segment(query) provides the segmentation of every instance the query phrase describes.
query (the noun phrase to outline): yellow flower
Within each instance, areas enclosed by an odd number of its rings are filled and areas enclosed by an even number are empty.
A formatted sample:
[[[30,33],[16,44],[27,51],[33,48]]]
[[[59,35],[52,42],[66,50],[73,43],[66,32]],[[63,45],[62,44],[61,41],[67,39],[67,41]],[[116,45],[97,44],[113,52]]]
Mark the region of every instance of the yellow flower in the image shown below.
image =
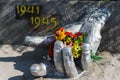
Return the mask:
[[[72,53],[74,58],[79,58],[80,56],[81,46],[75,45],[73,46],[72,47]]]
[[[68,43],[72,42],[72,38],[71,37],[67,37],[66,39],[66,43]]]
[[[72,53],[74,58],[79,58],[80,56],[80,54],[78,52],[74,52]]]

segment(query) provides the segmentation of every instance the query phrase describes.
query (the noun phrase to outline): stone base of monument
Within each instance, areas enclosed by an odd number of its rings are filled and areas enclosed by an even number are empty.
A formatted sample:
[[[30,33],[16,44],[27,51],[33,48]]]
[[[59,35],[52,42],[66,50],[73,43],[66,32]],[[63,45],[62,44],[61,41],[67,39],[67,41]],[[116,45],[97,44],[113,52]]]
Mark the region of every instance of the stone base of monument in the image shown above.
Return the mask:
[[[78,76],[77,76],[73,78],[69,78],[65,76],[63,76],[56,72],[55,73],[51,73],[44,78],[48,79],[46,78],[52,78],[53,80],[56,79],[60,79],[64,80],[69,79],[71,80],[80,78],[86,71],[87,73],[87,70],[83,70],[79,68],[77,69],[78,73]],[[73,71],[73,73],[74,73],[74,72]]]

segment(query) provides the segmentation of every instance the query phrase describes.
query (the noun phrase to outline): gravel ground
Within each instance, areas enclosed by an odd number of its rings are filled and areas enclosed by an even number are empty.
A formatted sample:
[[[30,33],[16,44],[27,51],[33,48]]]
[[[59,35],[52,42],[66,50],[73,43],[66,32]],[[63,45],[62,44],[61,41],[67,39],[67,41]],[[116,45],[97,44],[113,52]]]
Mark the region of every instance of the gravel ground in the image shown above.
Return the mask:
[[[17,45],[0,45],[0,80],[57,80],[59,79],[45,78],[41,78],[43,77],[37,78],[33,77],[30,73],[29,71],[29,67],[33,64],[36,63],[40,63],[42,61],[41,56],[43,56],[47,53],[46,51],[48,50],[45,50],[42,48],[37,49],[35,48],[23,46]],[[120,80],[120,77],[117,75],[120,74],[120,53],[115,53],[111,55],[111,53],[107,52],[101,52],[99,55],[104,57],[105,58],[101,60],[96,63],[94,62],[91,68],[85,72],[84,73],[82,76],[74,80]],[[39,53],[43,52],[42,53],[42,54]],[[59,80],[61,80],[60,78]],[[72,78],[71,80],[73,80]]]

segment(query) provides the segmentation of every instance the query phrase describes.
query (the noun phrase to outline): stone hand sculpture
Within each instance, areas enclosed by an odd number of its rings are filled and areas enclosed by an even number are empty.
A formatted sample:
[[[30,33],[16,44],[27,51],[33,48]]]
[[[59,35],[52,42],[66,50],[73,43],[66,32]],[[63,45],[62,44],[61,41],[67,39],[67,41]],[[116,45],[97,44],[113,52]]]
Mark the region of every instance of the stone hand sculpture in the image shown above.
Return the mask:
[[[88,36],[83,44],[82,48],[82,52],[81,61],[82,67],[84,70],[88,69],[91,64],[92,60],[91,59],[91,53],[95,54],[96,53],[98,48],[100,44],[101,38],[102,38],[100,32],[105,23],[105,22],[110,16],[110,12],[106,9],[101,9],[96,7],[92,7],[86,11],[86,14],[84,18],[78,22],[73,23],[65,26],[64,27],[66,31],[70,31],[74,33],[77,32],[87,32],[88,34]],[[62,75],[66,75],[65,74],[69,77],[75,77],[79,75],[79,74],[75,65],[72,54],[71,49],[70,47],[64,46],[64,44],[60,41],[56,41],[54,45],[54,65],[56,69],[56,71]],[[25,39],[25,43],[29,45],[29,44],[33,44],[37,45],[40,44],[47,44],[53,41],[54,40],[53,36],[51,36],[37,37],[27,36]],[[40,73],[40,67],[41,69],[42,67],[41,71],[42,73],[42,68],[44,73],[44,71],[43,66],[38,65],[40,66],[32,65],[31,69],[31,73],[35,76],[43,76],[43,74],[41,74]],[[37,73],[35,74],[32,73]],[[44,75],[46,75],[45,73]],[[45,67],[45,64],[44,65]]]

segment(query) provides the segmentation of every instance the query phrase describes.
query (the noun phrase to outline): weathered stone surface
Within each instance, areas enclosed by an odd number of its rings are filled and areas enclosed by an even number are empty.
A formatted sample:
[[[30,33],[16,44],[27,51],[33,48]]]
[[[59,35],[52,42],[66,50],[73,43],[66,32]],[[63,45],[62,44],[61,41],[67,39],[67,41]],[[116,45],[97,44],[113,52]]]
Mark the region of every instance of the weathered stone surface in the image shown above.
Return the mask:
[[[29,47],[21,46],[15,45],[17,46],[7,45],[0,45],[0,75],[1,73],[0,78],[0,80],[60,80],[62,79],[50,78],[46,78],[40,77],[42,78],[33,77],[30,73],[29,69],[32,64],[38,63],[42,62],[42,56],[45,56],[47,52],[43,50],[42,48],[40,49],[36,49]],[[118,53],[119,54],[114,54],[113,57],[110,53],[106,52],[102,52],[101,54],[100,52],[100,56],[104,57],[105,58],[101,60],[96,64],[97,63],[93,63],[93,67],[82,75],[80,78],[74,80],[76,80],[119,80],[120,78],[118,75],[119,73],[120,75],[120,54]],[[66,80],[70,80],[70,79],[63,79]],[[42,51],[43,54],[41,54]],[[99,68],[98,66],[99,64]],[[74,79],[71,79],[71,80],[72,80]],[[43,52],[44,51],[44,54]]]
[[[120,73],[119,68],[120,70],[120,65],[119,60],[118,60],[120,56],[118,52],[118,54],[114,54],[114,56],[113,56],[108,52],[101,52],[100,55],[101,56],[105,58],[95,63],[92,64],[94,65],[90,68],[89,69],[88,71],[84,72],[82,76],[77,79],[63,79],[62,80],[115,80],[119,80],[120,78],[117,74],[119,74]],[[61,80],[62,79],[60,79],[45,78],[39,78],[34,80],[44,80],[42,79],[49,80]]]
[[[38,64],[41,62],[43,62],[43,55],[44,57],[47,53],[48,52],[43,49],[44,48],[38,49],[40,48],[36,49],[38,48],[35,49],[31,47],[27,47],[18,45],[13,46],[11,45],[0,45],[0,75],[1,73],[0,78],[0,80],[33,80],[36,78],[34,77],[30,74],[30,66],[33,64],[39,63]],[[40,53],[42,52],[43,54]]]
[[[44,26],[41,26],[39,29],[40,32],[39,33],[41,35],[53,34],[54,31],[59,27],[61,27],[67,24],[68,24],[81,20],[82,18],[85,14],[85,9],[89,8],[92,5],[101,6],[99,7],[107,8],[111,10],[112,14],[110,18],[107,22],[102,31],[102,35],[103,37],[99,50],[107,50],[113,52],[120,52],[120,36],[119,38],[120,30],[120,15],[119,17],[120,11],[119,12],[120,5],[120,1],[115,2],[115,1],[108,2],[86,1],[78,1],[80,0],[73,1],[65,0],[67,1],[61,0],[54,0],[56,1],[50,0],[25,0],[1,0],[0,3],[0,43],[20,44],[22,44],[24,43],[24,39],[26,35],[38,35],[38,32],[34,31],[33,31],[28,27],[30,26],[27,20],[16,20],[15,15],[15,5],[22,4],[30,4],[30,5],[34,4],[43,6],[43,9],[42,14],[51,16],[54,15],[59,16],[59,24],[56,29],[50,32],[48,32],[49,28],[50,27],[44,28]]]

